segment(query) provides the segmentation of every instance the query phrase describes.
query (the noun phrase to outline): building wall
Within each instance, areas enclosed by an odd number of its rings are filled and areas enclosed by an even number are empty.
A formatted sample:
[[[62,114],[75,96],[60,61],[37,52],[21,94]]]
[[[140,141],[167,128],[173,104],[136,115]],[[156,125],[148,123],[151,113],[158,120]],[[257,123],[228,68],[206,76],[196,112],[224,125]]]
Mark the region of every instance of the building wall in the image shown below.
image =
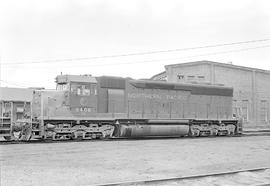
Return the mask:
[[[187,66],[183,68],[181,67],[169,67],[166,69],[168,78],[167,76],[168,81],[175,82],[195,82],[193,81],[202,82],[206,82],[210,83],[210,79],[211,79],[210,75],[209,66],[204,64],[200,65],[192,66]]]
[[[252,128],[255,127],[270,127],[270,73],[264,72],[260,70],[248,68],[239,68],[238,66],[230,65],[226,65],[215,63],[203,63],[199,64],[197,63],[193,65],[172,65],[166,66],[166,70],[168,78],[168,81],[177,82],[197,82],[205,83],[218,84],[228,86],[234,88],[233,109],[234,113],[240,114],[245,118],[244,127]]]
[[[270,76],[269,74],[257,73],[255,75],[256,79],[255,83],[256,87],[255,97],[257,98],[256,106],[258,109],[256,110],[256,114],[259,122],[262,124],[267,125],[269,126],[270,124],[270,103]]]
[[[239,108],[240,114],[243,116],[245,123],[246,126],[254,124],[258,124],[256,121],[256,117],[255,113],[256,109],[254,106],[256,103],[254,95],[254,88],[253,73],[252,71],[248,71],[241,69],[228,68],[221,66],[214,66],[214,76],[215,78],[213,83],[221,83],[225,85],[226,86],[230,86],[234,88],[234,96],[233,107],[235,113],[237,112],[236,108]]]

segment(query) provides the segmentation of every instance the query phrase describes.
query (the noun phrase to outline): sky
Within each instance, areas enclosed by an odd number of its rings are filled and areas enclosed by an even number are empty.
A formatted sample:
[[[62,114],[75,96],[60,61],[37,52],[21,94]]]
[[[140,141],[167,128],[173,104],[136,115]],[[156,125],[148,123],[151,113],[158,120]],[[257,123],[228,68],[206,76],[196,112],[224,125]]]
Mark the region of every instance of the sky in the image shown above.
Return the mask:
[[[165,70],[165,65],[203,60],[207,60],[263,69],[270,70],[270,0],[264,0],[150,0],[21,0],[0,0],[0,71],[1,87],[36,87],[55,88],[55,77],[61,73],[66,74],[90,74],[94,76],[100,76],[104,75],[126,77],[137,79],[150,77]],[[251,42],[214,47],[202,47],[229,43],[252,41]],[[144,52],[145,55],[124,55]],[[153,51],[168,51],[166,52],[157,52],[150,54],[145,53]],[[181,49],[174,51],[170,50]]]

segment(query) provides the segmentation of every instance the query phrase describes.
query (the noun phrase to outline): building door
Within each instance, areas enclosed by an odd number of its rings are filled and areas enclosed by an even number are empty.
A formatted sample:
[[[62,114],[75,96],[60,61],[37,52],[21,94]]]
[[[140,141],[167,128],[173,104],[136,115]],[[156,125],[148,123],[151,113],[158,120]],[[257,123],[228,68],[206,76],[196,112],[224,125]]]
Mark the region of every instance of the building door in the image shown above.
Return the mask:
[[[248,116],[248,100],[242,100],[242,114],[243,120],[244,122],[248,122],[249,117]]]
[[[265,100],[261,100],[260,105],[260,121],[263,123],[267,122],[267,101]]]

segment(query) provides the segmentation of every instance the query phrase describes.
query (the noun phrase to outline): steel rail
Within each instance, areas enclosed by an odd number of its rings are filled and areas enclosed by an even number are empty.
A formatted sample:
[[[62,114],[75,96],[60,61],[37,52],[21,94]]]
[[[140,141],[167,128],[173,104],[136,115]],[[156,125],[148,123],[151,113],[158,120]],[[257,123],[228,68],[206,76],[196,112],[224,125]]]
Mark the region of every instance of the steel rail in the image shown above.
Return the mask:
[[[37,139],[26,141],[4,141],[6,140],[0,141],[0,145],[18,144],[22,144],[41,143],[39,144],[46,143],[59,143],[78,142],[91,142],[114,141],[127,141],[146,140],[156,140],[165,139],[163,140],[170,139],[183,139],[181,140],[188,139],[198,139],[202,138],[206,139],[221,138],[242,137],[262,136],[270,136],[270,132],[263,132],[261,133],[257,132],[259,133],[254,133],[238,135],[230,136],[213,136],[193,137],[189,136],[183,137],[151,137],[131,138],[118,138],[98,139],[83,139],[63,140],[51,140]]]
[[[140,185],[155,184],[159,184],[172,181],[190,180],[194,179],[203,178],[211,176],[222,176],[235,174],[243,172],[252,172],[261,171],[265,170],[270,169],[270,165],[269,167],[263,167],[247,169],[234,170],[232,171],[216,172],[204,174],[188,175],[190,176],[175,177],[159,179],[141,180],[131,181],[123,182],[107,183],[97,184],[92,186],[123,186],[136,185],[136,186]],[[256,186],[269,186],[270,184],[270,183],[261,183],[263,184],[253,185]]]
[[[82,139],[64,140],[52,140],[48,139],[48,140],[41,139],[37,139],[26,141],[4,141],[6,140],[0,141],[0,145],[17,144],[22,144],[41,143],[39,144],[46,143],[60,143],[79,142],[93,142],[112,141],[132,141],[151,140],[159,140],[176,139],[187,140],[187,139],[191,140],[200,139],[206,139],[223,138],[242,137],[247,137],[244,135],[235,135],[233,136],[211,136],[193,137],[189,136],[183,137],[173,137],[175,136],[169,137],[171,136],[165,137],[149,137],[131,138],[117,138],[99,139]]]

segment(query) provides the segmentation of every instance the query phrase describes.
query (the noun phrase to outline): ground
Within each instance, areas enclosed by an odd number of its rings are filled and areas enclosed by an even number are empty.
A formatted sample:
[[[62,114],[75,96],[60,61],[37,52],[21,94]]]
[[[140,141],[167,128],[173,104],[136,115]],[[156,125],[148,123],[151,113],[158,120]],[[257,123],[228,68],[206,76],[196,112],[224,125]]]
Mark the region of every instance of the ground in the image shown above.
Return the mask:
[[[133,140],[99,141],[69,142],[61,143],[41,143],[0,145],[1,181],[1,186],[32,185],[91,185],[108,183],[152,179],[157,179],[207,173],[211,172],[243,169],[247,168],[270,167],[270,136],[248,136],[246,137],[195,138],[154,139],[148,140]]]

